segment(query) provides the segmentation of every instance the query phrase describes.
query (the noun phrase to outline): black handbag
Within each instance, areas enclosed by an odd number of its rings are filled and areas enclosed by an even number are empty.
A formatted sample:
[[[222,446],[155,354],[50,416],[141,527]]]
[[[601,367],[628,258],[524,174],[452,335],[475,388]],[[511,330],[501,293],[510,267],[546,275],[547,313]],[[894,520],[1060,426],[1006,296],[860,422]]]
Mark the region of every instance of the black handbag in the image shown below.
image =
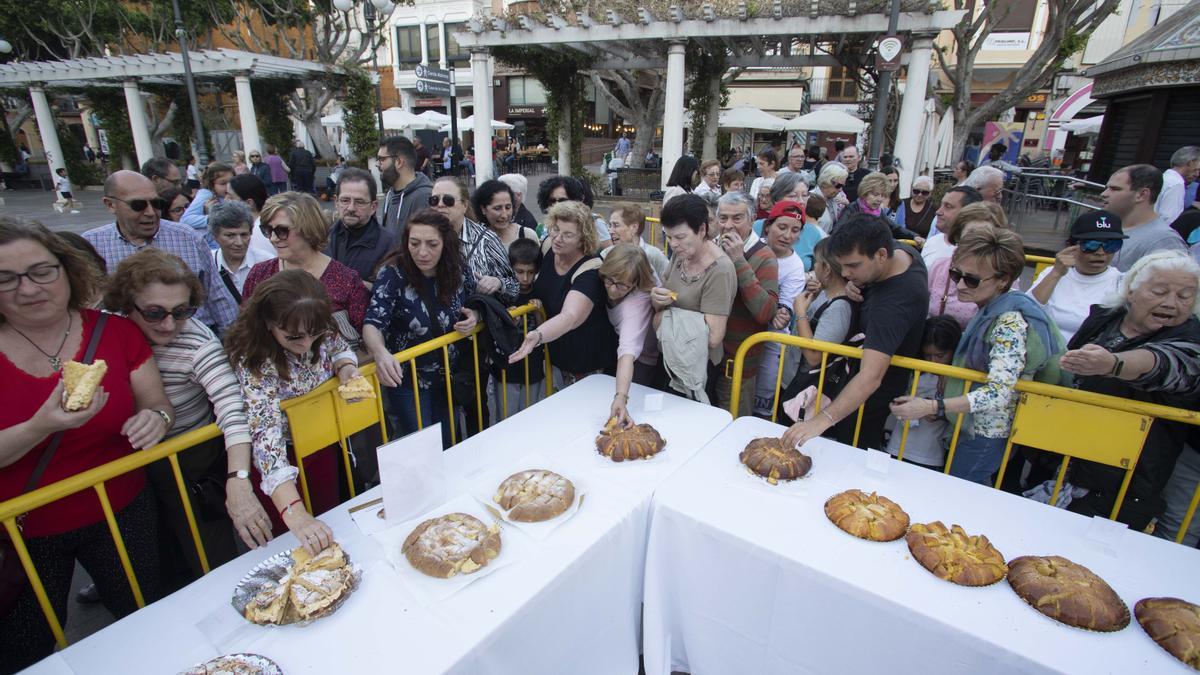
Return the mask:
[[[859,370],[859,361],[842,356],[833,356],[826,361],[824,384],[821,388],[822,395],[834,400],[844,387]],[[792,380],[782,391],[776,403],[778,412],[786,419],[791,419],[783,409],[783,402],[790,400],[810,386],[819,387],[821,367],[806,368],[801,357],[801,367],[796,373]],[[814,329],[822,314],[837,301],[851,302],[842,296],[828,301],[815,311],[810,323]],[[856,337],[858,332],[857,308],[855,308],[853,318],[847,334],[848,339]],[[861,342],[857,343],[851,339],[845,343],[851,346],[861,346]]]
[[[0,616],[7,614],[16,602],[28,582],[28,578],[17,553],[11,537],[6,528],[0,531]],[[62,440],[64,432],[60,430],[52,436],[43,451],[21,494],[26,494],[36,488]],[[89,340],[82,363],[91,364],[109,315],[101,311]],[[17,518],[18,527],[20,527],[27,513]]]

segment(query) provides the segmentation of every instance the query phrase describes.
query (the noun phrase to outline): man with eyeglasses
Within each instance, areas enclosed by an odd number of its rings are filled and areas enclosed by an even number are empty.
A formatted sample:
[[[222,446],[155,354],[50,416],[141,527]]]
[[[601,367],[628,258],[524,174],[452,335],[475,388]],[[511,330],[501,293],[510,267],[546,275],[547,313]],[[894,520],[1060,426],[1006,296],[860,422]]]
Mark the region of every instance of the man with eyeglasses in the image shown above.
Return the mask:
[[[164,157],[157,157],[146,161],[141,168],[141,174],[152,181],[154,189],[159,194],[173,188],[180,188],[182,184],[182,175],[177,165],[171,160]]]
[[[346,168],[341,171],[336,185],[335,204],[337,219],[332,227],[325,253],[335,260],[355,270],[368,287],[372,284],[377,263],[396,243],[395,235],[382,227],[375,215],[378,205],[376,184],[373,176],[367,171],[356,168]]]
[[[179,256],[198,277],[206,288],[206,298],[195,317],[220,335],[237,317],[237,305],[218,275],[213,257],[203,239],[191,227],[159,219],[164,206],[150,178],[136,172],[123,170],[115,172],[105,180],[103,202],[113,215],[116,222],[83,232],[83,237],[92,244],[105,260],[108,274],[114,274],[120,262],[134,253],[151,246]]]
[[[379,218],[384,228],[402,240],[405,227],[412,214],[427,207],[433,184],[427,176],[415,172],[416,154],[413,143],[405,136],[393,136],[382,140],[376,156],[381,181],[388,189],[379,213]]]

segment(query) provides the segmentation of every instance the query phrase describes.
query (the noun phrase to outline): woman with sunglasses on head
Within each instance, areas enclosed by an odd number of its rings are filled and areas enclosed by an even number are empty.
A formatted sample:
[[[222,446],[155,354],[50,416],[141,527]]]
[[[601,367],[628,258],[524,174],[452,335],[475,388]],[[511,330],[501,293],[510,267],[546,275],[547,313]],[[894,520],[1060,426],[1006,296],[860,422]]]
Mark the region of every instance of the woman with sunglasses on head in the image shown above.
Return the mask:
[[[260,228],[275,248],[278,258],[261,262],[253,267],[244,283],[243,298],[251,296],[258,285],[282,270],[296,269],[305,271],[318,280],[325,288],[334,313],[345,312],[346,319],[357,333],[361,334],[368,298],[368,292],[357,272],[323,253],[328,241],[330,225],[326,214],[312,195],[295,192],[286,192],[268,198],[260,214]],[[355,341],[358,335],[348,335],[347,327],[341,327],[342,336]]]
[[[411,216],[402,241],[382,262],[372,294],[364,331],[364,343],[377,364],[377,372],[394,415],[398,415],[401,434],[411,433],[435,423],[441,423],[444,448],[451,445],[443,356],[439,350],[416,358],[418,394],[414,394],[412,382],[405,384],[405,368],[392,355],[450,332],[468,334],[479,320],[475,311],[464,307],[465,300],[476,290],[473,274],[462,258],[459,239],[446,216],[431,209],[424,209]],[[456,362],[465,342],[448,345],[448,358],[452,364]]]
[[[1110,263],[1127,237],[1123,232],[1120,218],[1106,210],[1081,214],[1072,225],[1066,247],[1056,255],[1054,265],[1043,271],[1034,282],[1029,294],[1041,304],[1058,326],[1068,343],[1088,315],[1091,307],[1104,302],[1118,290],[1123,274]]]
[[[952,413],[967,414],[949,474],[980,484],[989,484],[998,469],[1009,435],[1017,403],[1015,385],[1018,379],[1032,379],[1057,385],[1061,377],[1059,362],[1066,345],[1056,325],[1035,300],[1011,287],[1024,269],[1024,248],[1020,237],[1011,231],[992,228],[972,228],[962,236],[953,255],[950,277],[957,288],[958,299],[976,304],[979,310],[966,327],[951,365],[987,372],[987,380],[965,394],[962,380],[949,381],[943,398],[931,399],[901,396],[891,403],[891,411],[900,420],[917,420],[930,415],[945,417]]]
[[[519,291],[519,285],[509,260],[507,249],[495,232],[471,219],[472,207],[465,185],[459,179],[449,176],[445,176],[435,180],[429,200],[430,208],[446,217],[459,237],[461,253],[475,280],[476,292],[495,296],[505,303],[515,302]],[[536,233],[529,228],[519,226],[522,236],[537,241]]]
[[[285,527],[314,555],[334,542],[332,530],[307,512],[298,491],[288,420],[281,410],[280,402],[304,395],[334,376],[343,384],[359,376],[356,354],[337,332],[328,295],[320,282],[304,270],[292,269],[279,272],[258,286],[245,302],[239,316],[225,339],[229,359],[240,384],[251,437],[254,471],[251,478],[270,502],[268,512],[276,535]],[[340,502],[336,445],[303,460],[314,513],[326,511]]]
[[[104,300],[104,307],[128,317],[139,327],[149,343],[176,417],[164,438],[171,438],[216,421],[224,436],[188,448],[177,455],[185,483],[192,491],[191,505],[210,566],[214,568],[237,556],[234,530],[251,549],[271,540],[271,521],[255,495],[248,473],[251,466],[251,437],[244,410],[240,386],[222,346],[211,330],[193,317],[205,294],[201,282],[178,257],[149,246],[120,262]],[[203,575],[170,463],[163,459],[146,468],[170,534],[163,566],[170,588],[177,588]]]
[[[911,191],[910,198],[902,200],[899,207],[894,210],[897,225],[913,232],[922,238],[927,238],[935,215],[936,208],[931,205],[930,200],[934,184],[931,177],[922,175],[915,178]]]
[[[0,383],[0,502],[155,446],[170,429],[175,418],[149,347],[137,326],[125,318],[104,314],[87,306],[99,293],[102,281],[91,260],[41,225],[0,215]],[[119,619],[137,608],[99,501],[89,488],[31,511],[22,521],[22,534],[49,600],[60,621],[65,623],[73,570],[78,562],[96,582],[104,606]],[[105,481],[104,486],[145,600],[155,600],[159,590],[159,547],[156,539],[157,507],[140,468]],[[12,605],[0,607],[0,671],[18,670],[51,653],[55,642],[30,584],[25,584]],[[89,357],[108,366],[89,403],[74,412],[65,410],[63,368],[70,361],[87,362]]]

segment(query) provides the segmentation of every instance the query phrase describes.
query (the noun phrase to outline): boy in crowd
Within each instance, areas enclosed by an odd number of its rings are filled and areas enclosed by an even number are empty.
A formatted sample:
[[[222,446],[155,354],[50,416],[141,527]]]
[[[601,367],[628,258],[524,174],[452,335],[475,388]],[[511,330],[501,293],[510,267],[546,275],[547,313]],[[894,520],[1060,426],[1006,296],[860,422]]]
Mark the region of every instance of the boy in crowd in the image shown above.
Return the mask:
[[[500,369],[493,372],[489,389],[489,405],[492,425],[544,399],[546,395],[544,380],[545,355],[543,347],[539,346],[532,351],[525,362],[508,365],[503,370],[505,380],[502,384]],[[538,302],[533,296],[533,286],[541,261],[541,249],[538,241],[521,237],[509,246],[509,260],[519,284],[519,292],[514,307]],[[539,321],[538,313],[531,313],[517,319],[518,325],[524,328],[523,332],[535,329]],[[528,367],[528,392],[525,387],[526,366]],[[503,388],[505,400],[502,404],[499,393]]]

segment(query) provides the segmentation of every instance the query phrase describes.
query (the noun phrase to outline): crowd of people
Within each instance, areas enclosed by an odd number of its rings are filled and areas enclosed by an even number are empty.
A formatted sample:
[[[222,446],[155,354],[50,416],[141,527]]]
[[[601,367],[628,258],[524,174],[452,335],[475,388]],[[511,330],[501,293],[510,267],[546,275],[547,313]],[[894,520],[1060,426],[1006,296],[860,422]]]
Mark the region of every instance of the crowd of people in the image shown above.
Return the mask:
[[[445,445],[456,421],[472,432],[539,401],[549,377],[558,390],[595,373],[615,374],[610,414],[621,425],[635,423],[628,398],[633,383],[792,423],[783,440],[798,445],[822,435],[899,455],[906,424],[906,451],[902,459],[942,471],[955,415],[966,415],[950,474],[983,484],[995,480],[1018,402],[1014,386],[1030,379],[1194,409],[1200,395],[1200,264],[1186,251],[1199,235],[1191,202],[1170,222],[1160,203],[1165,193],[1184,199],[1200,172],[1200,152],[1177,152],[1185,191],[1164,191],[1164,172],[1146,164],[1115,171],[1104,192],[1105,210],[1083,214],[1072,224],[1065,247],[1045,272],[1024,283],[1025,249],[999,205],[1005,172],[994,166],[965,167],[960,182],[938,197],[927,175],[914,180],[910,198],[899,199],[899,172],[866,170],[856,146],[825,159],[821,153],[791,148],[784,167],[769,147],[756,155],[758,178],[718,161],[681,158],[672,172],[660,219],[667,247],[653,247],[644,208],[630,202],[596,214],[590,184],[564,175],[543,181],[535,196],[544,218],[540,225],[524,205],[528,181],[518,174],[480,183],[472,192],[453,172],[431,180],[424,170],[430,158],[404,136],[382,140],[377,156],[382,187],[370,172],[348,167],[337,172],[332,219],[311,193],[311,174],[298,176],[302,189],[282,190],[271,161],[215,162],[195,172],[152,159],[140,171],[116,171],[105,180],[103,201],[114,221],[80,237],[53,233],[38,223],[0,216],[0,499],[6,499],[215,422],[222,436],[178,455],[210,566],[216,566],[289,530],[313,553],[329,545],[334,532],[304,507],[297,488],[298,467],[280,402],[304,395],[331,377],[347,383],[373,361],[382,386],[389,425],[397,436],[441,422]],[[65,610],[77,560],[96,582],[95,596],[118,617],[135,609],[102,510],[90,491],[72,495],[29,513],[23,533],[57,615]],[[186,584],[201,572],[170,466],[161,461],[107,482],[131,562],[148,600]],[[1161,420],[1154,423],[1119,517],[1173,538],[1200,476],[1200,429]],[[496,308],[538,304],[546,320],[533,324],[508,357],[484,360],[483,421],[473,421],[475,400],[447,402],[447,364],[456,373],[472,361],[469,341],[419,357],[411,368],[394,355],[451,332],[469,335]],[[53,649],[53,638],[28,585],[0,613],[5,670],[32,663]],[[1076,462],[1069,478],[1070,509],[1104,515],[1113,507],[1121,471],[1087,462]],[[772,345],[750,348],[737,387],[728,366],[744,340],[766,330],[863,348],[861,362]],[[86,409],[66,413],[60,369],[67,360],[105,359],[109,369]],[[304,459],[315,514],[337,505],[346,478],[333,448]],[[1005,489],[1035,494],[1055,463],[1032,449],[1014,452]],[[967,390],[961,381],[889,367],[892,355],[926,359],[986,373],[986,381]],[[1194,524],[1184,541],[1195,546],[1200,524]],[[298,174],[307,167],[289,162],[294,185]]]

